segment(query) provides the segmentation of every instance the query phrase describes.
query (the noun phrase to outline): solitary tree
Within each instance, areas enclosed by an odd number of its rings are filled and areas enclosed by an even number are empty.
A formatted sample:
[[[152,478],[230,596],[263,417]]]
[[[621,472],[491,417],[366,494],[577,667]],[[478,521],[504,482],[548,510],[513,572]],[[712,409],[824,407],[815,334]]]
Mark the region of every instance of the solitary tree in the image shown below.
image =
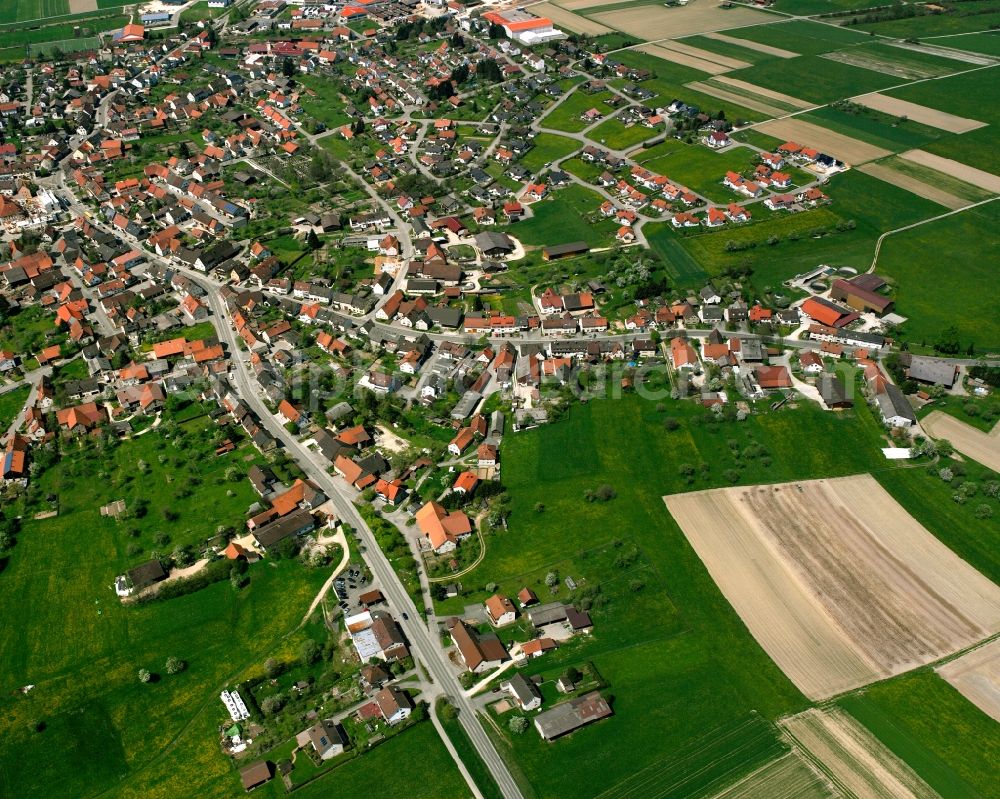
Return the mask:
[[[516,734],[523,734],[528,729],[529,723],[525,717],[521,716],[513,716],[509,722],[509,727],[510,731]]]
[[[139,679],[141,683],[149,683],[152,677],[151,672],[145,668],[139,670],[138,675]]]
[[[179,673],[185,670],[187,665],[185,661],[173,656],[169,656],[166,661],[165,668],[167,674],[174,675]]]

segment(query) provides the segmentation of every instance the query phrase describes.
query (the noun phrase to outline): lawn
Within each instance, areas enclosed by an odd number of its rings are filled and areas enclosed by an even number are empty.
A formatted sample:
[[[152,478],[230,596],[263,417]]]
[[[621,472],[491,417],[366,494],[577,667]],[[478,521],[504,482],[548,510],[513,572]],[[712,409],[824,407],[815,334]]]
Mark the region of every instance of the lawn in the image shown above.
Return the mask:
[[[474,592],[437,608],[445,614],[487,594],[478,587],[492,580],[506,593],[530,584],[547,594],[541,580],[549,569],[600,592],[605,604],[594,609],[595,631],[586,642],[574,642],[528,667],[549,679],[571,664],[593,663],[613,693],[615,717],[554,744],[543,745],[533,730],[502,745],[540,797],[594,795],[629,788],[642,772],[664,796],[690,796],[680,781],[690,777],[700,789],[712,779],[731,781],[780,749],[769,720],[804,707],[804,700],[759,648],[720,593],[662,504],[662,494],[727,484],[725,470],[738,467],[740,484],[881,470],[885,463],[878,451],[877,427],[866,406],[848,415],[825,414],[811,405],[754,416],[744,422],[707,426],[694,420],[704,412],[694,404],[665,400],[665,412],[657,412],[655,402],[630,396],[620,400],[600,400],[572,408],[569,418],[540,429],[506,436],[503,445],[504,481],[513,503],[507,531],[488,536],[484,564],[461,581]],[[730,454],[730,439],[739,449],[756,440],[770,452],[770,463],[747,460],[742,468]],[[613,487],[618,497],[606,503],[580,501],[586,491],[604,483]],[[707,475],[689,484],[677,467],[710,463]],[[681,429],[669,433],[662,429],[665,414],[680,419]],[[622,566],[615,553],[634,553]],[[919,472],[914,479],[931,479]]]
[[[613,221],[594,217],[603,201],[600,194],[575,184],[558,190],[542,201],[532,204],[533,217],[517,223],[509,231],[526,245],[545,246],[582,240],[593,246],[606,246],[612,243],[617,227]]]
[[[8,428],[17,416],[27,400],[31,390],[30,386],[26,385],[19,388],[0,394],[0,437],[6,434]]]
[[[458,797],[468,795],[469,789],[432,725],[428,722],[416,725],[314,781],[296,790],[294,796],[298,799],[312,799],[335,796],[339,799],[365,799],[385,793],[387,781],[405,781],[405,795],[410,799],[437,799],[441,797]],[[287,795],[277,778],[265,791],[276,799]]]
[[[543,169],[545,164],[556,161],[578,150],[582,145],[576,140],[552,134],[540,133],[532,140],[533,146],[520,162],[524,167],[536,173]]]
[[[887,237],[883,243],[878,262],[878,271],[892,278],[895,286],[897,312],[910,320],[902,327],[907,339],[914,342],[934,340],[940,331],[950,326],[958,328],[963,350],[972,342],[980,352],[1000,348],[1000,315],[996,301],[993,259],[997,247],[1000,210],[997,203],[991,203],[944,219]],[[947,251],[947,264],[941,261],[942,246]]]
[[[572,93],[561,103],[546,114],[542,119],[540,124],[544,127],[567,132],[578,132],[584,130],[590,123],[583,120],[580,116],[594,107],[605,116],[612,113],[614,109],[602,101],[612,98],[612,94],[607,91],[591,93],[578,89]]]
[[[974,799],[1000,796],[1000,787],[991,764],[1000,763],[1000,736],[996,722],[983,713],[931,670],[923,670],[872,686],[860,693],[841,699],[838,703],[860,721],[891,750],[905,761],[944,799]]]

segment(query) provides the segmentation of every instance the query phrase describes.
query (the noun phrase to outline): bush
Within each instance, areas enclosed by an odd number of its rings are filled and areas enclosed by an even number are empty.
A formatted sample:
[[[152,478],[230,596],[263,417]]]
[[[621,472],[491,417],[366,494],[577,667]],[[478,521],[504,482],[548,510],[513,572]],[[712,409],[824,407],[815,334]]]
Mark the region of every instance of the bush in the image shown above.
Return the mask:
[[[264,699],[261,704],[261,710],[266,715],[273,715],[281,710],[285,703],[285,697],[281,694],[275,694]]]
[[[321,652],[321,647],[315,640],[307,639],[301,645],[299,651],[299,656],[302,663],[307,666],[313,664],[320,658]]]
[[[607,484],[603,484],[596,489],[595,495],[598,500],[605,502],[615,498],[617,495],[613,487]]]
[[[977,519],[983,520],[992,518],[993,514],[993,508],[987,504],[983,503],[977,506],[974,513]]]
[[[954,472],[949,467],[944,467],[938,471],[938,476],[942,481],[947,482],[951,482],[954,477]]]
[[[529,724],[527,718],[518,715],[511,718],[508,724],[509,729],[512,733],[520,735],[527,731]]]
[[[679,420],[674,417],[666,417],[663,421],[664,428],[668,431],[674,431],[680,428],[680,424]]]

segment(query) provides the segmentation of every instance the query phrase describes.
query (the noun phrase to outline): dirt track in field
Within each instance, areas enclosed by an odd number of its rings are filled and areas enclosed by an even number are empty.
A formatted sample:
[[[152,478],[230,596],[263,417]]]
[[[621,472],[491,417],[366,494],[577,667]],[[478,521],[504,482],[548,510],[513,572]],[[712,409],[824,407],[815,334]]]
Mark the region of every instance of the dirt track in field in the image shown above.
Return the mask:
[[[996,721],[1000,722],[1000,638],[936,669],[938,674],[960,692],[963,696]]]
[[[729,36],[723,33],[712,32],[703,34],[708,38],[742,47],[748,49],[782,58],[794,58],[801,54],[791,51],[745,39]]]
[[[885,95],[875,92],[875,93],[854,97],[853,101],[870,108],[897,116],[904,116],[913,121],[953,133],[963,133],[982,127],[988,124],[972,119],[965,118],[907,101]]]
[[[927,434],[935,438],[944,438],[951,442],[960,453],[996,471],[1000,471],[1000,423],[996,424],[988,434],[948,414],[938,411],[933,411],[921,421],[921,426]]]
[[[789,105],[795,108],[802,109],[812,108],[815,104],[802,99],[738,79],[726,76],[715,79],[719,82],[724,83],[737,89],[742,89],[762,97],[772,99]]]
[[[957,161],[939,156],[922,150],[917,149],[901,153],[900,157],[921,165],[943,172],[967,183],[972,184],[995,194],[1000,194],[1000,176],[967,165]]]
[[[781,139],[795,141],[801,145],[815,148],[827,154],[853,165],[883,158],[892,154],[890,151],[835,132],[807,121],[795,118],[768,121],[753,127],[761,132]]]
[[[788,111],[721,88],[706,82],[693,82],[685,85],[690,88],[713,97],[739,105],[746,108],[760,112],[772,117],[784,116]]]
[[[846,712],[835,708],[828,710],[811,709],[778,722],[792,741],[793,749],[815,763],[854,799],[939,799],[938,795],[907,765]]]
[[[922,665],[973,644],[1000,630],[1000,589],[952,553],[924,529],[868,474],[854,477],[704,491],[665,497],[666,504],[717,584],[759,643],[788,677],[811,699],[822,699]]]
[[[659,6],[642,6],[593,14],[592,19],[615,29],[632,35],[645,41],[680,38],[693,35],[774,21],[773,15],[740,6],[724,10],[717,5],[696,3],[687,6],[667,8]]]
[[[612,32],[612,29],[588,18],[556,5],[548,2],[530,6],[532,13],[551,19],[556,27],[568,29],[570,31],[590,35],[599,35]]]
[[[937,187],[897,171],[886,165],[873,163],[869,163],[858,167],[858,170],[917,195],[938,203],[952,210],[964,207],[969,204],[968,201],[951,194]]]

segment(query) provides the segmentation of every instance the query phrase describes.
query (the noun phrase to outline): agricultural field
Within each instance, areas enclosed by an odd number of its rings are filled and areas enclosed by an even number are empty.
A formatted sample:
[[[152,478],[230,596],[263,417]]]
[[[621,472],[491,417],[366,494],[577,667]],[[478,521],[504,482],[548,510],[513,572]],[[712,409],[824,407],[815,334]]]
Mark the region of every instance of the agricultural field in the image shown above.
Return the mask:
[[[651,777],[659,769],[664,788],[710,759],[693,755],[698,746],[731,752],[720,738],[757,740],[762,732],[748,721],[751,708],[770,720],[803,709],[804,700],[753,640],[671,518],[664,512],[661,494],[729,484],[729,468],[739,483],[757,483],[886,469],[878,447],[879,427],[863,404],[847,415],[827,414],[811,407],[752,416],[744,423],[703,424],[695,420],[703,412],[693,405],[664,399],[664,411],[656,411],[656,401],[627,396],[619,400],[597,400],[575,408],[560,423],[504,437],[505,483],[512,499],[509,530],[489,535],[484,562],[462,581],[476,592],[437,605],[442,616],[488,595],[478,587],[493,580],[505,594],[540,582],[549,569],[599,585],[604,604],[591,610],[596,624],[592,637],[539,660],[529,668],[551,678],[567,666],[591,661],[613,689],[615,717],[546,747],[530,732],[517,738],[498,733],[504,751],[535,787],[536,798],[591,794],[619,795],[642,773]],[[925,525],[940,525],[941,495],[924,489],[931,479],[923,471],[891,468],[886,473],[898,475],[908,508],[919,510]],[[637,549],[640,575],[608,565],[607,547],[625,553]],[[579,501],[586,491],[603,483],[611,485],[619,495],[608,503]],[[730,438],[740,451],[755,441],[767,449],[767,461],[731,457]],[[970,515],[950,524],[956,537],[975,539],[983,534]],[[659,433],[664,415],[680,419],[680,430]],[[714,787],[716,793],[742,775],[726,766],[727,779]],[[650,723],[659,730],[656,750],[646,732]],[[692,484],[677,467],[694,466]],[[752,748],[775,752],[762,737]],[[628,585],[636,578],[645,585],[636,593]],[[698,464],[711,464],[702,477]],[[689,796],[675,786],[673,795]],[[706,783],[723,775],[710,773]]]
[[[557,161],[571,154],[582,147],[581,143],[573,139],[552,134],[540,133],[532,140],[533,148],[519,161],[523,166],[533,172],[538,172],[548,163]]]
[[[840,799],[843,795],[820,773],[812,769],[803,758],[793,752],[772,761],[734,785],[716,795],[713,799],[805,799]]]
[[[937,668],[936,672],[973,704],[996,721],[1000,723],[1000,638],[989,643]]]
[[[860,109],[855,113],[842,107],[824,106],[798,116],[797,119],[825,128],[834,133],[892,152],[896,152],[919,147],[942,138],[946,133],[911,119],[901,122],[882,113]]]
[[[720,587],[765,650],[805,695],[820,700],[919,666],[970,645],[1000,630],[1000,589],[939,543],[869,476],[747,488],[734,488],[666,496],[668,508]],[[863,497],[864,516],[855,511]]]
[[[933,45],[949,47],[969,52],[980,53],[993,56],[1000,56],[1000,34],[993,32],[984,32],[953,36],[935,37],[932,41]]]
[[[805,55],[794,59],[774,60],[761,63],[748,69],[731,72],[728,76],[768,89],[779,91],[792,90],[797,97],[816,103],[825,103],[844,98],[876,91],[899,84],[900,78],[880,72],[814,55]],[[797,82],[790,87],[788,78],[789,74],[809,74],[809,80]]]
[[[985,432],[969,425],[951,415],[935,410],[921,420],[921,425],[929,436],[949,440],[960,453],[1000,473],[1000,425],[995,425],[991,431]]]
[[[0,8],[0,24],[31,21],[51,17],[69,14],[70,10],[69,0],[7,0]]]
[[[997,731],[997,723],[931,670],[923,670],[868,687],[864,691],[839,699],[836,704],[846,711],[915,772],[928,785],[944,799],[996,799],[1000,792],[991,764],[1000,762],[1000,735]]]
[[[870,38],[866,34],[847,28],[833,26],[805,20],[793,20],[782,22],[746,27],[725,31],[725,35],[740,40],[747,40],[793,52],[803,56],[817,55],[841,48],[869,42]]]
[[[901,328],[907,340],[915,342],[934,341],[941,331],[953,325],[958,331],[963,350],[971,343],[982,352],[1000,346],[1000,330],[995,323],[996,314],[989,310],[989,304],[969,303],[968,297],[990,296],[996,280],[990,261],[997,244],[996,230],[1000,219],[998,203],[990,203],[955,215],[886,237],[879,252],[877,270],[892,279],[897,312],[909,319]],[[950,256],[963,265],[959,272],[942,273],[935,249],[941,240],[947,240]],[[928,281],[928,275],[936,275],[936,279]]]
[[[895,755],[869,732],[842,710],[836,708],[827,710],[811,709],[782,721],[781,726],[792,742],[794,749],[831,777],[837,786],[841,786],[847,795],[869,799],[939,799],[939,795],[924,782],[905,762]]]
[[[946,3],[947,13],[920,15],[908,18],[870,22],[864,22],[852,28],[857,31],[870,32],[882,36],[901,38],[923,38],[928,35],[939,36],[972,32],[983,32],[994,28],[1000,21],[1000,12],[991,0],[971,0],[968,2]]]
[[[696,4],[686,6],[669,8],[659,5],[630,4],[621,7],[610,5],[587,12],[588,19],[633,36],[644,41],[653,41],[669,37],[675,38],[766,21],[774,18],[764,12],[740,6],[726,7]]]

